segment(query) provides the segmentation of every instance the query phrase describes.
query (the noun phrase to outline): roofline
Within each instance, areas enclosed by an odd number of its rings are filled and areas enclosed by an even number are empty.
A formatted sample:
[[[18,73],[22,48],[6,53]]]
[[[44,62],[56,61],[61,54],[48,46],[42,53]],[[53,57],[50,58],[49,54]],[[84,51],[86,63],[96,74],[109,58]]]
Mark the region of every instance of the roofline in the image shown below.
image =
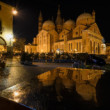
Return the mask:
[[[15,8],[15,7],[8,4],[1,1],[0,0],[0,4],[4,5],[10,8]]]

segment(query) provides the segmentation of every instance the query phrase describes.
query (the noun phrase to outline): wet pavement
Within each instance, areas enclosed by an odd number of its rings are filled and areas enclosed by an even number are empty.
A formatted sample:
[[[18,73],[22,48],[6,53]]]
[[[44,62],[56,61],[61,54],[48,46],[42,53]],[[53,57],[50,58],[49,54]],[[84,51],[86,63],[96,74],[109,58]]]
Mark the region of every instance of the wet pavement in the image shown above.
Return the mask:
[[[12,59],[8,59],[6,63],[6,67],[3,69],[0,68],[0,91],[6,89],[8,87],[10,87],[14,85],[23,81],[28,81],[30,80],[38,74],[40,74],[50,70],[56,68],[55,66],[49,66],[49,63],[47,67],[45,63],[45,67],[43,64],[38,65],[40,64],[36,64],[32,66],[28,66],[20,64],[19,59],[15,58]]]
[[[13,59],[12,64],[11,61],[7,61],[7,66],[0,74],[0,86],[1,96],[19,103],[25,104],[25,105],[38,110],[83,110],[81,109],[88,110],[99,110],[103,109],[104,110],[109,108],[110,102],[110,72],[108,71],[101,70],[85,69],[63,68],[59,68],[53,69],[57,66],[40,66],[43,64],[35,66],[24,66],[20,64],[19,63],[16,59]]]

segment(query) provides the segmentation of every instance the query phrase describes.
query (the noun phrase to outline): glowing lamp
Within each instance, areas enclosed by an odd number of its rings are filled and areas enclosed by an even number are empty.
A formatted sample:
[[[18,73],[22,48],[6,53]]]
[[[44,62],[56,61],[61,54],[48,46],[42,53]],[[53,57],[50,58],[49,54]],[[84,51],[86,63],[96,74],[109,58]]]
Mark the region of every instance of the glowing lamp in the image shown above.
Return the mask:
[[[13,15],[17,15],[18,11],[15,9],[13,9],[12,12]]]

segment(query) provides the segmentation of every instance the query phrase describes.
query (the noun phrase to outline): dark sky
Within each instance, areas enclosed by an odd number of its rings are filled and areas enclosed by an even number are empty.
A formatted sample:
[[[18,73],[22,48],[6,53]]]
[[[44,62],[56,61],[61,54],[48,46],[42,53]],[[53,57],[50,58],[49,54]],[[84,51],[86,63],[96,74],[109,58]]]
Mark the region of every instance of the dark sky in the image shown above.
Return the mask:
[[[38,28],[37,29],[38,23],[38,19],[39,11],[41,10],[43,15],[44,21],[52,18],[53,15],[55,21],[56,18],[57,11],[58,5],[59,4],[60,4],[62,17],[66,20],[71,19],[76,20],[79,15],[84,12],[92,13],[93,9],[96,11],[96,22],[98,25],[101,32],[104,37],[106,42],[110,42],[110,27],[109,29],[110,23],[110,5],[108,1],[107,3],[107,0],[102,1],[102,0],[98,1],[100,0],[0,0],[6,3],[10,4],[14,6],[18,9],[19,12],[17,16],[14,17],[14,33],[16,37],[23,37],[27,39],[27,43],[30,42],[32,42],[33,38],[34,37],[36,36]]]

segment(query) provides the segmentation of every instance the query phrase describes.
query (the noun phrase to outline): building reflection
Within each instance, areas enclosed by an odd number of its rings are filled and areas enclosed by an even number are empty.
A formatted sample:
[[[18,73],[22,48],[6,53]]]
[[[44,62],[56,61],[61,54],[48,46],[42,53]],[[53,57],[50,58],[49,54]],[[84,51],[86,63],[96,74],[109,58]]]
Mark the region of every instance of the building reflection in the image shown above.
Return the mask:
[[[37,74],[37,78],[32,79],[28,82],[23,82],[15,85],[2,91],[1,94],[1,96],[9,99],[14,101],[18,103],[21,103],[28,106],[32,108],[36,108],[38,110],[59,110],[61,106],[62,109],[60,110],[76,109],[78,110],[82,108],[84,109],[89,108],[91,108],[91,110],[97,107],[99,101],[96,97],[96,87],[100,81],[98,80],[103,78],[101,78],[103,71],[101,70],[84,69],[64,68],[58,68],[38,75]]]
[[[75,89],[78,94],[85,100],[87,101],[94,100],[92,101],[97,102],[96,95],[96,86],[98,81],[101,77],[102,73],[103,75],[103,70],[84,69],[73,69],[67,68],[69,69],[65,68],[58,68],[53,70],[52,70],[37,76],[40,82],[42,82],[43,86],[50,86],[54,84],[55,86],[56,91],[58,100],[59,100],[60,102],[63,97],[61,93],[62,89],[66,88],[68,91],[69,92],[74,89]]]

